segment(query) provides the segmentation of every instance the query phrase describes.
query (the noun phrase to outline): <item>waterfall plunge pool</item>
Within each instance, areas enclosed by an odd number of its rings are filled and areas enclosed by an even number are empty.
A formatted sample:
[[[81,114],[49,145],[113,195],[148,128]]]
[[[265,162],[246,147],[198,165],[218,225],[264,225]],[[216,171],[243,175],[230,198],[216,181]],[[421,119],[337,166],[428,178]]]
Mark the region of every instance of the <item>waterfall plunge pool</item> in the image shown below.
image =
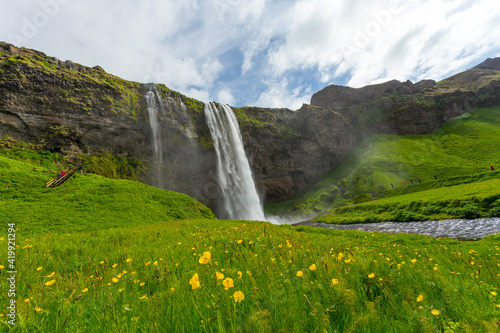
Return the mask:
[[[369,232],[399,233],[420,234],[438,238],[439,237],[443,238],[447,237],[462,240],[478,240],[490,235],[500,233],[500,218],[494,217],[495,218],[467,219],[459,219],[435,221],[403,222],[379,222],[375,223],[337,224],[328,224],[317,222],[306,221],[297,223],[292,225],[299,226],[299,225],[341,230],[357,230]]]

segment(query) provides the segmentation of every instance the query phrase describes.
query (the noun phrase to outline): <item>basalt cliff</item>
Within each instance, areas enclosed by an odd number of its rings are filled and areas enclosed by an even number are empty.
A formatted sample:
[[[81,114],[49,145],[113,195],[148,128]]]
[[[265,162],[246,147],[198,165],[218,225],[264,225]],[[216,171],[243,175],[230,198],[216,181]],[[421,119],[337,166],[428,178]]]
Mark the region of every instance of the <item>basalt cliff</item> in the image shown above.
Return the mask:
[[[36,143],[42,149],[74,154],[82,153],[89,154],[108,153],[130,159],[140,160],[147,168],[141,179],[147,183],[187,194],[209,206],[217,213],[218,191],[216,179],[216,159],[212,140],[206,122],[203,103],[171,90],[161,84],[145,84],[127,81],[107,73],[98,66],[90,68],[68,61],[61,61],[37,51],[0,43],[0,135],[21,141]],[[478,66],[439,82],[425,80],[417,83],[393,81],[356,89],[338,86],[329,86],[313,95],[309,105],[305,104],[298,110],[245,107],[234,109],[240,125],[246,151],[259,191],[267,202],[283,201],[320,179],[321,175],[335,167],[364,137],[381,133],[402,135],[431,133],[445,122],[476,107],[500,104],[500,58],[487,60]],[[152,107],[146,96],[148,92],[154,96],[160,131],[162,157],[160,166],[156,165],[152,131],[148,109]]]

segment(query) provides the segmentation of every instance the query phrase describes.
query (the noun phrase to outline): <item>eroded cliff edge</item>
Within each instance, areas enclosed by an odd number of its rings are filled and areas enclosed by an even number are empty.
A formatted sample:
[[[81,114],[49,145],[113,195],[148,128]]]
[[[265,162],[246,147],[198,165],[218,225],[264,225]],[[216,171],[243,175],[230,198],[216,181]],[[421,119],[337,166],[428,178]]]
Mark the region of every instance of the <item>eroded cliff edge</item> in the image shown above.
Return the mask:
[[[218,192],[216,182],[215,154],[204,114],[204,104],[174,91],[162,85],[143,84],[124,80],[109,74],[98,66],[91,68],[47,56],[40,52],[0,43],[0,134],[19,140],[39,143],[44,149],[90,153],[108,152],[115,155],[138,159],[150,166],[154,163],[151,130],[145,94],[153,89],[162,108],[159,114],[162,140],[163,162],[161,169],[164,188],[188,194],[217,211]],[[245,107],[234,109],[240,124],[245,146],[258,188],[268,202],[284,201],[311,184],[321,179],[321,175],[335,167],[363,138],[373,134],[382,133],[405,135],[431,133],[445,122],[478,106],[497,105],[500,101],[500,65],[498,59],[489,59],[479,66],[440,82],[427,80],[417,83],[393,81],[357,89],[346,87],[330,86],[313,95],[310,105],[305,104],[298,110]],[[146,174],[143,181],[155,184],[152,174]]]

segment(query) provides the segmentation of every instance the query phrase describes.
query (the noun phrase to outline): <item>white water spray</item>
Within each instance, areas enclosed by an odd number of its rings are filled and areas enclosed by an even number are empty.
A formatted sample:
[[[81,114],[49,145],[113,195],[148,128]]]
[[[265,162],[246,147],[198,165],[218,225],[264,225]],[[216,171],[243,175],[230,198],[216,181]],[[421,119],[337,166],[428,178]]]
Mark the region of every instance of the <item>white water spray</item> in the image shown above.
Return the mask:
[[[264,214],[259,197],[256,190],[248,160],[245,153],[238,122],[231,108],[226,105],[220,105],[219,109],[214,103],[209,103],[205,105],[205,113],[215,148],[217,157],[217,172],[219,185],[222,191],[224,207],[228,218],[234,219],[251,220],[265,220]]]
[[[161,167],[163,163],[163,156],[161,134],[161,130],[158,115],[159,110],[156,102],[155,95],[151,88],[146,94],[145,96],[147,103],[147,109],[149,116],[150,125],[152,130],[153,140],[154,155],[155,171],[156,185],[158,188],[162,188],[162,182]]]

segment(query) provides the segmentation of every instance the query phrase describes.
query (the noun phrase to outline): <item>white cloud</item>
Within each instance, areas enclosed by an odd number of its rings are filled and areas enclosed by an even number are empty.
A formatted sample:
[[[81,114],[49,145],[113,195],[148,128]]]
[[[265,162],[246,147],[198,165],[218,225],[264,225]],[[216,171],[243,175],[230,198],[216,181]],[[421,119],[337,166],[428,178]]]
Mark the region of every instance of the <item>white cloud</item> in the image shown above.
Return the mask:
[[[230,105],[234,105],[235,101],[235,99],[231,92],[231,90],[227,88],[224,88],[218,92],[217,96],[217,100],[221,103]]]
[[[206,103],[211,101],[210,100],[210,99],[208,91],[192,88],[188,90],[187,90],[186,94],[187,96],[198,100]]]
[[[311,92],[309,88],[304,89],[298,88],[290,89],[288,80],[282,80],[279,82],[275,82],[271,84],[268,84],[268,88],[261,94],[258,99],[252,104],[256,106],[274,108],[282,108],[286,107],[293,110],[297,110],[311,98]]]

